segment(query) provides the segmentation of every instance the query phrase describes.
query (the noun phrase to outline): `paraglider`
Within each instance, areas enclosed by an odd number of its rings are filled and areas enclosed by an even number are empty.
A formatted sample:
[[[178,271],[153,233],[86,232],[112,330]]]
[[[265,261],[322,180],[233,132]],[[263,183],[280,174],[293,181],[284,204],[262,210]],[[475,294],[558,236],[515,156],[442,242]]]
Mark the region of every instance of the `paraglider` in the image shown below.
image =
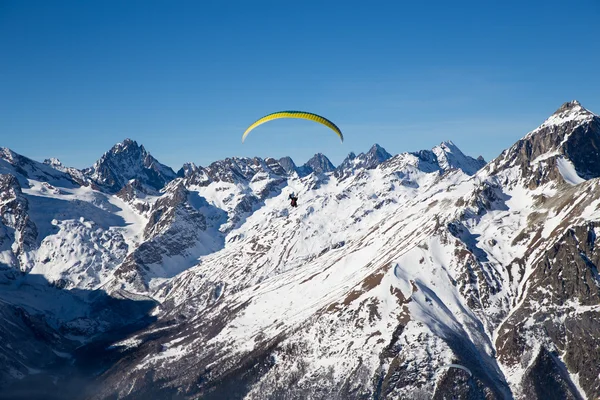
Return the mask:
[[[313,113],[301,111],[282,111],[280,112],[276,112],[265,116],[259,119],[247,128],[242,137],[242,143],[243,143],[247,135],[255,128],[262,124],[276,119],[285,118],[294,118],[310,120],[314,121],[326,126],[335,132],[343,143],[343,135],[341,131],[334,123],[322,116]]]
[[[291,206],[293,207],[297,207],[297,203],[298,197],[292,192],[288,197],[289,200],[291,200]]]

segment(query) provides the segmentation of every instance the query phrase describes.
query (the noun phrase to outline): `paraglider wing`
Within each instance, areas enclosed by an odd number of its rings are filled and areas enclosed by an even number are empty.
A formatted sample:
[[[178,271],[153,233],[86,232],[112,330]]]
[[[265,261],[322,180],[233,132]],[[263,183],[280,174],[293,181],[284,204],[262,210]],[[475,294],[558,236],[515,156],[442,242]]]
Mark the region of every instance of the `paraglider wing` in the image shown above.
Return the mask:
[[[245,138],[253,129],[262,124],[268,122],[272,120],[283,118],[294,118],[310,120],[320,123],[326,126],[335,132],[343,143],[343,136],[341,131],[334,123],[327,119],[323,117],[316,114],[307,112],[299,111],[281,111],[283,112],[278,112],[267,115],[261,118],[248,127],[248,128],[244,133],[242,137],[242,142],[244,142]]]

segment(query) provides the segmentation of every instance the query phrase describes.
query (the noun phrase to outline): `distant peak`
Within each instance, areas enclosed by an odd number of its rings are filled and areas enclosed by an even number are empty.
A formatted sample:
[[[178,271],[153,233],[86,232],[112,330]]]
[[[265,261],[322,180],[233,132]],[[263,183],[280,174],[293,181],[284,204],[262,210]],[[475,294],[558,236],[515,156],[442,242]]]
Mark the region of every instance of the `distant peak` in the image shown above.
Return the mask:
[[[2,158],[12,163],[19,155],[10,149],[6,147],[0,147],[0,158]]]
[[[63,165],[61,161],[59,159],[55,158],[48,158],[50,159],[45,159],[43,162],[44,164],[49,165],[55,167],[62,167]]]
[[[328,158],[322,153],[317,153],[307,161],[307,165],[308,164],[315,162],[324,163],[328,163],[330,162]]]
[[[292,158],[288,156],[286,156],[279,159],[278,162],[283,165],[283,164],[287,164],[292,165],[295,167],[295,164]]]
[[[124,146],[128,146],[132,145],[137,146],[137,142],[136,141],[129,138],[127,138],[120,144]]]
[[[6,147],[0,147],[0,153],[8,155],[8,154],[12,154],[13,153],[12,150]]]
[[[112,153],[118,153],[124,150],[126,150],[132,148],[138,148],[144,151],[144,147],[139,145],[136,141],[128,138],[123,141],[114,145],[111,150]]]
[[[441,144],[433,148],[431,152],[434,154],[440,168],[445,171],[452,169],[459,169],[469,175],[473,175],[481,168],[485,165],[485,161],[481,156],[476,159],[466,155],[451,141],[447,140],[442,142]],[[422,155],[425,156],[426,152]],[[420,158],[426,158],[421,156]]]
[[[434,153],[438,153],[442,152],[447,153],[461,153],[462,155],[462,152],[452,141],[448,140],[442,142],[437,146],[432,149]]]
[[[590,120],[595,117],[595,114],[584,108],[576,99],[565,103],[560,107],[537,128],[526,135],[526,137],[529,137],[537,132],[541,129],[551,126],[557,126],[566,123],[570,123],[574,122],[580,124]]]
[[[192,162],[185,162],[180,170],[180,171],[184,171],[186,176],[190,173],[196,172],[197,171],[201,169],[194,163]]]
[[[370,148],[369,153],[374,154],[374,153],[387,155],[388,154],[389,154],[383,147],[376,143]]]
[[[149,186],[156,190],[162,189],[165,185],[176,177],[175,173],[171,168],[159,163],[155,158],[150,155],[142,145],[131,139],[128,138],[123,141],[116,144],[107,152],[91,167],[82,172],[98,185],[112,193],[116,193],[132,179],[137,179],[145,185]]]
[[[577,100],[573,100],[565,103],[555,111],[549,119],[564,119],[562,120],[571,119],[585,119],[596,116],[590,111],[582,106]]]
[[[179,177],[187,177],[199,171],[200,169],[195,163],[191,162],[187,162],[183,164],[182,168],[178,171],[176,175]]]
[[[322,153],[317,153],[307,161],[307,165],[308,164],[316,162],[323,163],[328,163],[330,162],[328,158]]]
[[[376,166],[375,164],[378,164],[391,158],[392,156],[391,154],[387,152],[384,148],[377,144],[374,144],[371,148],[367,154],[368,157],[373,157],[376,159],[374,165],[371,161],[372,167]]]
[[[587,111],[585,108],[583,108],[580,102],[576,100],[574,100],[565,103],[555,111],[553,115],[555,115],[572,112]]]
[[[196,169],[197,167],[195,163],[193,162],[185,162],[183,165],[183,167],[192,169]]]
[[[293,173],[297,169],[296,165],[291,157],[287,156],[286,157],[280,158],[278,161],[279,163],[285,171],[289,174]]]
[[[325,172],[332,172],[335,168],[328,158],[322,153],[317,153],[310,159],[306,163],[303,167],[308,167],[312,171],[320,173]]]
[[[451,140],[447,140],[442,142],[441,141],[440,146],[451,147],[456,147],[456,146]]]

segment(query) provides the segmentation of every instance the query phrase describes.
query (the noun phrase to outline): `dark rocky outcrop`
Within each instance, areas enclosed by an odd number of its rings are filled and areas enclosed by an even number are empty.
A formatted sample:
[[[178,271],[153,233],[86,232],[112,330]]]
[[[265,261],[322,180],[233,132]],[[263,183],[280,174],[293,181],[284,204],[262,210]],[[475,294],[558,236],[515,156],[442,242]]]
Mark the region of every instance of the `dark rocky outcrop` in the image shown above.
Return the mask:
[[[127,139],[121,143],[116,144],[112,149],[104,154],[93,166],[82,171],[85,176],[96,185],[106,191],[111,193],[115,193],[122,189],[130,180],[135,179],[144,184],[156,190],[159,190],[176,177],[175,172],[170,168],[160,163],[146,151],[145,147],[130,139]]]

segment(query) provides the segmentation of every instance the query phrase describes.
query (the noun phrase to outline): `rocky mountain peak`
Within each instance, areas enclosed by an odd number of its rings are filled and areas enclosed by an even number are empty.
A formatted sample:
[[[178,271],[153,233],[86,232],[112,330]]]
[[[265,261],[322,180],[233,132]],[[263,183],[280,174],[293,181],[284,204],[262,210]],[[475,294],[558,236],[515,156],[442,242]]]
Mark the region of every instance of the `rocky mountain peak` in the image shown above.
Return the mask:
[[[365,168],[373,168],[383,162],[391,158],[393,156],[384,149],[384,148],[377,144],[374,144],[366,154],[366,163]]]
[[[392,155],[387,152],[384,148],[377,144],[374,144],[367,153],[361,153],[357,156],[354,152],[350,152],[348,155],[336,169],[335,175],[339,178],[352,175],[353,171],[360,168],[371,169],[375,168],[382,163],[392,158]]]
[[[10,162],[14,161],[15,155],[17,153],[15,153],[11,150],[8,148],[4,147],[0,147],[0,158],[2,158]]]
[[[287,170],[280,164],[278,160],[275,159],[270,157],[266,157],[268,158],[265,158],[264,162],[270,171],[276,175],[282,176],[287,175]]]
[[[137,142],[131,139],[127,139],[122,142],[115,145],[107,152],[90,168],[83,171],[84,174],[100,187],[110,192],[117,192],[127,184],[131,179],[136,179],[145,184],[157,190],[161,189],[164,185],[176,177],[175,172],[170,168],[158,162],[142,145],[138,145]]]
[[[389,154],[383,147],[376,143],[370,148],[370,149],[368,153],[374,154],[378,154],[389,155]]]
[[[451,151],[456,150],[460,151],[456,145],[450,140],[447,140],[442,142],[437,146],[435,147],[443,149],[444,151],[453,152]]]
[[[578,101],[574,100],[573,101],[567,102],[562,105],[534,131],[530,132],[528,136],[532,135],[548,127],[554,126],[558,126],[566,124],[572,127],[578,124],[584,123],[593,119],[595,116],[592,112],[583,107]]]
[[[325,155],[321,153],[317,153],[302,166],[303,174],[309,174],[312,172],[323,173],[332,172],[335,168],[331,162]]]
[[[585,108],[577,101],[571,101],[564,104],[537,128],[529,133],[510,148],[502,153],[492,164],[492,172],[518,166],[529,187],[533,188],[553,180],[565,180],[571,183],[585,179],[600,177],[600,168],[597,150],[600,146],[600,118]],[[565,174],[571,176],[566,179]]]
[[[244,158],[233,157],[213,162],[206,168],[207,176],[213,181],[220,181],[234,183],[245,182],[251,180],[258,170],[262,169],[256,158]]]
[[[192,164],[186,164],[178,173],[179,176],[185,176],[187,183],[194,183],[204,187],[211,182],[245,183],[251,181],[256,175],[265,176],[274,175],[283,176],[287,175],[286,169],[282,166],[278,160],[268,157],[265,160],[258,157],[251,158],[245,157],[234,157],[216,161],[205,167],[197,167]]]
[[[51,166],[56,169],[64,167],[64,166],[60,160],[56,158],[48,158],[50,159],[46,159],[42,162],[45,164]]]
[[[281,158],[278,161],[281,166],[286,172],[287,174],[291,174],[296,171],[297,167],[292,158],[288,156]]]
[[[184,163],[180,170],[176,173],[178,177],[183,177],[187,178],[196,173],[199,172],[200,169],[195,163],[191,162],[186,162],[188,163]]]
[[[435,155],[439,166],[444,171],[452,169],[460,169],[469,175],[473,175],[486,164],[484,159],[480,157],[477,159],[465,155],[453,142],[448,140],[433,148],[432,151]]]
[[[143,145],[139,145],[136,141],[129,138],[127,138],[122,142],[118,143],[113,146],[109,152],[113,153],[114,154],[131,149],[139,148],[142,152],[146,153],[146,151]]]
[[[574,100],[572,101],[566,102],[559,107],[553,114],[554,115],[563,116],[568,114],[581,113],[592,113],[584,108],[578,100]]]

